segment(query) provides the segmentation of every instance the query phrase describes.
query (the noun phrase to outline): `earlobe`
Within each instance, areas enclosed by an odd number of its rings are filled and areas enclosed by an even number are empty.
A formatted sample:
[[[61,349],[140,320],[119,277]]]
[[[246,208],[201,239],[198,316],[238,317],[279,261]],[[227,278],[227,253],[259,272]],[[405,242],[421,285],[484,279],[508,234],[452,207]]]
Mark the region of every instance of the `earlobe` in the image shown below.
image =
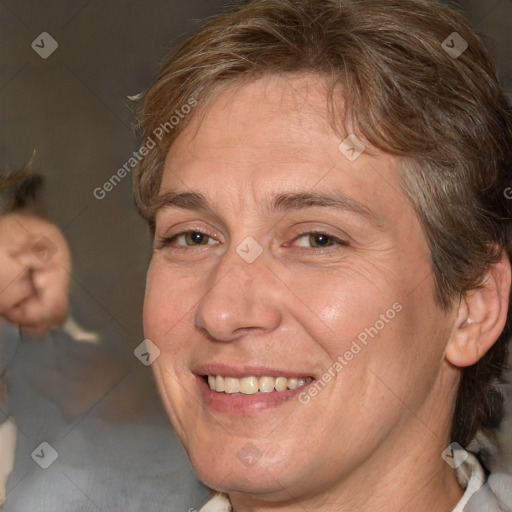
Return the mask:
[[[507,256],[503,253],[500,261],[489,268],[480,287],[469,291],[461,298],[456,313],[457,313],[453,329],[445,351],[445,357],[452,364],[459,367],[465,367],[475,364],[491,347],[498,338],[503,330],[507,317],[511,283],[511,266]]]

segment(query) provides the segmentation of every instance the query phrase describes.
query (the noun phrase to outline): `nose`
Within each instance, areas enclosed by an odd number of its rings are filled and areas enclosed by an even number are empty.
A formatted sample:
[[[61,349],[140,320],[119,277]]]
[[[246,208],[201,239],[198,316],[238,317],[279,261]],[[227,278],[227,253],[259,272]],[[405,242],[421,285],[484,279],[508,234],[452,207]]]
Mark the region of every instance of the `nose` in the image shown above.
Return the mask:
[[[279,326],[282,317],[276,294],[276,282],[272,278],[272,274],[263,262],[264,256],[252,263],[247,263],[235,251],[231,249],[224,254],[220,263],[216,266],[210,288],[197,304],[194,317],[195,325],[216,340],[226,342],[233,341],[249,333],[258,333],[271,332]]]

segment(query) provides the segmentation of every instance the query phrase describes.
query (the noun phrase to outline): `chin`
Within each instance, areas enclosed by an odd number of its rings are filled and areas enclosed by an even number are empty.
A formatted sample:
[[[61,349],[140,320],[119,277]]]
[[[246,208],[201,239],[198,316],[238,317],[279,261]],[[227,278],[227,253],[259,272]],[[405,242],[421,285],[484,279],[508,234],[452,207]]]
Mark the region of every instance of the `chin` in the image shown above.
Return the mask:
[[[252,494],[259,495],[273,493],[281,491],[282,487],[276,479],[262,467],[259,469],[234,470],[222,478],[217,474],[211,467],[198,468],[194,467],[197,477],[207,486],[213,490],[227,494],[235,493]],[[229,467],[225,464],[224,468]]]
[[[215,444],[209,443],[202,444],[200,449],[190,449],[186,447],[189,458],[196,475],[205,485],[218,492],[227,493],[264,494],[281,492],[285,484],[293,487],[292,475],[286,473],[286,468],[292,468],[296,471],[297,461],[284,462],[287,458],[278,446],[266,445],[260,452],[261,441],[239,438],[231,438],[231,442],[224,437]],[[264,450],[272,450],[279,459],[272,457],[267,457],[261,452]]]

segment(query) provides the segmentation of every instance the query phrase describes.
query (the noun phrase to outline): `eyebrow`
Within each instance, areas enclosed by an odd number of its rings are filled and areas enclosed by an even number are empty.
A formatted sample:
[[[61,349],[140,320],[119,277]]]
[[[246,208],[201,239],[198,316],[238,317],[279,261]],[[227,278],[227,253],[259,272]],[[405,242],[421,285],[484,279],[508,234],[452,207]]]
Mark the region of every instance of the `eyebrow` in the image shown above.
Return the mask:
[[[360,202],[343,194],[339,193],[299,192],[297,193],[284,193],[274,196],[265,208],[268,213],[277,212],[285,213],[313,208],[328,208],[335,209],[361,217],[377,227],[382,225],[376,213],[367,206]],[[159,195],[149,209],[150,215],[153,219],[159,210],[167,208],[177,208],[187,210],[205,211],[212,212],[212,208],[208,200],[203,194],[189,191],[181,192],[171,190]]]

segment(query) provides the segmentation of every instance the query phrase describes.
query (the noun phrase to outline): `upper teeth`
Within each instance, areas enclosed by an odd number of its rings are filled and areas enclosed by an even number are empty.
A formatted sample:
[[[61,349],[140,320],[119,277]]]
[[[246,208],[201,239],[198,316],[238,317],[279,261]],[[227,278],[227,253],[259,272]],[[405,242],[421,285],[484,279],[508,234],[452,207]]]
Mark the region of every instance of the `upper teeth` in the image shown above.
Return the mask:
[[[259,392],[283,391],[287,389],[292,390],[304,385],[312,380],[311,378],[303,378],[299,379],[295,378],[277,377],[264,376],[259,378],[252,376],[239,379],[231,377],[215,376],[208,376],[208,383],[211,390],[218,392],[222,392],[230,394],[240,393],[245,394],[253,394]]]

